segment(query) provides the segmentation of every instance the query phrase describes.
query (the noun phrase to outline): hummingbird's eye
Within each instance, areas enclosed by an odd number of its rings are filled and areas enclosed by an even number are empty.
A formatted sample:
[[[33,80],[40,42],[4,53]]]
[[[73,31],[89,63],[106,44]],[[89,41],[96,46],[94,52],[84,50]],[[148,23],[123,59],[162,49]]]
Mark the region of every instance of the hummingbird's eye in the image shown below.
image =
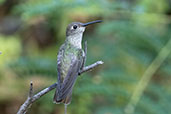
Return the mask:
[[[75,25],[74,24],[73,29],[77,29],[77,25]]]

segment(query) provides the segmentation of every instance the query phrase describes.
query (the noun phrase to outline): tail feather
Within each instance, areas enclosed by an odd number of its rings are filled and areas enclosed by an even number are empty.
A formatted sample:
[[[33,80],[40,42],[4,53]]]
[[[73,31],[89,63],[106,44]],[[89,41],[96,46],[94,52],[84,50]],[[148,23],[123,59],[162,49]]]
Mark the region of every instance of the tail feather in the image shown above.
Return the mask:
[[[53,101],[53,102],[57,104],[63,103],[67,105],[70,104],[72,97],[72,91],[68,93],[68,95],[64,98],[61,97],[61,99],[58,91],[58,90],[57,88],[54,96]]]
[[[61,103],[62,99],[59,99],[58,90],[57,88],[53,99],[53,101],[54,103],[59,104]]]

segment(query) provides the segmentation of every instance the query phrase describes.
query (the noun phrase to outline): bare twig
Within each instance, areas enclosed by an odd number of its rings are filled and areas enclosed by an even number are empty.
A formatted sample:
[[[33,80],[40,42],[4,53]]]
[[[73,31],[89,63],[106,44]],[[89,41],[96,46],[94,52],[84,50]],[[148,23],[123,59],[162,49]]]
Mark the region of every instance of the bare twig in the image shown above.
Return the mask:
[[[33,82],[31,80],[30,85],[29,97],[32,98],[33,96]]]
[[[30,85],[30,89],[29,94],[27,99],[24,103],[20,108],[17,113],[18,114],[25,114],[34,102],[44,95],[49,92],[55,88],[56,88],[57,84],[58,83],[55,83],[39,92],[37,94],[33,95],[33,84],[31,80]],[[102,64],[104,63],[101,61],[97,61],[97,62],[91,65],[84,67],[83,70],[82,69],[79,73],[80,75],[85,72],[89,71]]]
[[[93,69],[98,66],[103,64],[105,62],[101,61],[97,61],[96,63],[90,65],[83,68],[84,69],[80,71],[79,74],[80,75],[85,72],[91,71]]]
[[[55,88],[56,88],[57,84],[58,83],[55,83],[50,86],[44,89],[35,95],[34,96],[32,100],[32,102],[34,102],[39,99],[39,98],[47,93]]]
[[[21,106],[17,114],[25,114],[28,109],[31,105],[32,104],[33,92],[33,84],[31,80],[30,85],[30,89],[28,97],[24,104]]]

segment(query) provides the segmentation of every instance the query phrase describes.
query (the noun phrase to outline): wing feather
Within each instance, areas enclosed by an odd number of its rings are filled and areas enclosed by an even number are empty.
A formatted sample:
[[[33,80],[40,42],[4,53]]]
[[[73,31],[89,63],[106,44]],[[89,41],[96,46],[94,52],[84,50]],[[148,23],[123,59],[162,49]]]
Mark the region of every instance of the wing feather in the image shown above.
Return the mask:
[[[69,94],[72,90],[72,86],[73,87],[78,75],[78,73],[82,64],[81,65],[81,61],[77,58],[76,57],[73,61],[72,59],[71,65],[69,69],[66,77],[63,82],[61,89],[61,94],[62,92],[61,97],[64,98],[68,95],[68,92]]]
[[[61,50],[58,54],[58,58],[57,63],[58,67],[57,71],[58,70],[58,95],[59,95],[58,97],[59,99],[63,99],[67,97],[67,94],[68,96],[71,92],[72,94],[72,89],[74,85],[77,78],[78,74],[83,62],[83,57],[81,56],[77,56],[73,54],[72,54],[71,58],[72,57],[71,63],[68,65],[70,65],[68,71],[67,69],[67,74],[64,79],[61,78],[64,78],[60,76],[64,75],[60,73],[63,73],[60,71],[64,70],[62,68],[62,62],[61,64],[62,58],[65,56],[63,55],[64,53],[63,49],[61,49]],[[80,50],[80,54],[81,53],[83,54],[82,50]],[[60,47],[62,48],[64,47]]]
[[[57,93],[58,91],[57,96],[58,94],[57,98],[60,99],[61,89],[60,90],[62,83],[62,79],[61,75],[63,74],[61,74],[62,68],[61,70],[62,64],[62,60],[64,53],[64,44],[60,47],[60,51],[58,52],[57,61],[57,66],[58,80],[57,91],[58,89]]]

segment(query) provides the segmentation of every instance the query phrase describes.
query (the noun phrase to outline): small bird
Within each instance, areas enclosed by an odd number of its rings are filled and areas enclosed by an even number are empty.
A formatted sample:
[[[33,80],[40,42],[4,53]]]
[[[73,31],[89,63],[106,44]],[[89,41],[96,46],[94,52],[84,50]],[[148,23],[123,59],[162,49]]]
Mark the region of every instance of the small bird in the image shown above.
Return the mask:
[[[82,41],[83,33],[85,30],[86,26],[90,25],[91,24],[103,22],[101,20],[97,20],[95,21],[94,21],[86,23],[74,22],[68,25],[67,29],[66,30],[66,38],[65,42],[60,48],[57,58],[57,67],[58,79],[58,83],[56,89],[56,90],[53,101],[58,104],[60,103],[64,103],[66,105],[70,104],[72,95],[72,90],[76,80],[79,74],[79,71],[83,69],[85,60],[85,53],[82,48]]]

